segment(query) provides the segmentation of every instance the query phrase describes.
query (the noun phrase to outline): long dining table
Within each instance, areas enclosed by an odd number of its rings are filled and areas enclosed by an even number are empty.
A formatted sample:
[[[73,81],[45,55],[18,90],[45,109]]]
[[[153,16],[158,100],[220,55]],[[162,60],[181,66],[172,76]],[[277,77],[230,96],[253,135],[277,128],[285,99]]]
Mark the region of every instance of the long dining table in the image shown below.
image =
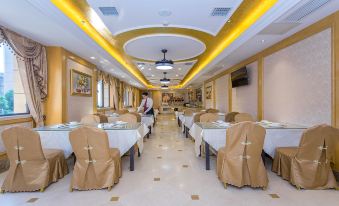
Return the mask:
[[[129,151],[130,161],[130,171],[134,171],[134,145],[137,144],[139,149],[139,155],[143,150],[143,139],[149,131],[148,127],[144,123],[129,124],[101,123],[103,124],[90,125],[102,129],[107,133],[109,141],[110,148],[119,148],[121,156]],[[58,125],[46,126],[33,129],[40,134],[41,143],[43,148],[53,148],[63,150],[65,157],[69,157],[73,152],[72,147],[69,140],[69,132],[82,125],[81,124],[75,125],[65,124],[60,124]]]
[[[149,129],[149,133],[151,133],[155,122],[155,117],[152,115],[144,114],[140,113],[141,119],[141,123],[145,124]],[[119,114],[114,113],[112,114],[106,114],[107,118],[108,118],[108,122],[110,123],[114,122],[118,120]]]
[[[205,146],[205,156],[206,160],[205,162],[206,170],[210,170],[210,148],[217,152],[219,148],[226,146],[226,139],[227,137],[226,132],[228,128],[232,126],[232,124],[224,123],[219,123],[215,122],[213,123],[194,123],[189,132],[195,141],[195,152],[196,156],[200,156],[202,143],[204,142]],[[303,132],[307,127],[299,125],[289,124],[281,124],[281,126],[275,126],[258,122],[256,123],[262,126],[266,129],[265,142],[264,140],[263,150],[266,154],[273,158],[275,154],[275,149],[278,147],[291,147],[298,146]]]
[[[181,125],[182,129],[182,131],[185,135],[187,139],[190,130],[194,123],[194,116],[198,113],[194,113],[191,115],[180,114],[179,113],[178,118],[180,121],[179,125]],[[218,120],[225,120],[225,113],[217,113],[218,115]]]

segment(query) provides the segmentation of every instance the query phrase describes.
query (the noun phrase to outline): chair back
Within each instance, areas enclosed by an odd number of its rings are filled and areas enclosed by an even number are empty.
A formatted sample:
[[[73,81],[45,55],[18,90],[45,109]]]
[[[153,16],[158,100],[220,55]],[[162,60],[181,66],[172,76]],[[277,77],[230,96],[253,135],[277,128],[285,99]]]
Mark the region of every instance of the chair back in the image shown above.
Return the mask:
[[[108,117],[106,115],[102,114],[96,114],[97,117],[98,115],[100,123],[108,123]]]
[[[200,119],[201,115],[205,114],[205,112],[199,112],[195,114],[194,114],[193,118],[193,122],[196,123],[196,122],[200,122]]]
[[[234,118],[236,123],[248,121],[253,122],[255,121],[253,117],[251,117],[253,116],[247,113],[238,113],[240,114],[236,114]]]
[[[204,113],[206,114],[202,114],[200,117],[200,122],[214,122],[218,120],[218,114],[214,113]]]
[[[88,114],[89,115],[84,115],[86,116],[82,117],[81,122],[81,124],[88,125],[92,125],[101,123],[100,122],[100,117],[98,115]]]
[[[334,162],[335,154],[335,146],[338,141],[339,137],[339,130],[328,125],[323,124],[312,127],[304,131],[302,136],[296,156],[292,159],[291,168],[291,181],[294,185],[299,186],[303,188],[314,188],[314,189],[323,187],[327,185],[330,179],[334,179],[333,173],[330,164]]]
[[[141,116],[139,113],[135,112],[130,112],[130,114],[135,115],[137,119],[137,122],[141,122],[142,117]]]
[[[230,112],[226,114],[225,118],[225,122],[235,122],[235,117],[238,113],[239,115],[239,112]]]
[[[98,189],[112,186],[114,183],[114,171],[115,173],[114,162],[110,153],[109,143],[107,133],[103,130],[92,127],[84,126],[73,130],[69,134],[69,139],[76,157],[76,161],[73,174],[72,181],[72,188],[79,189]]]
[[[125,114],[130,112],[126,109],[121,109],[123,110],[119,110],[115,111],[115,113],[120,115]]]
[[[17,188],[17,191],[31,191],[38,190],[47,186],[49,182],[49,164],[44,155],[41,144],[40,139],[39,133],[36,132],[29,128],[21,126],[16,126],[4,130],[2,133],[2,137],[4,145],[6,149],[7,155],[10,161],[10,168],[8,173],[8,177],[5,184],[11,188]]]
[[[119,121],[127,122],[131,124],[139,122],[137,120],[137,118],[135,114],[127,113],[122,115],[121,115],[116,119]]]
[[[187,116],[192,116],[194,112],[194,110],[192,109],[185,109],[184,111],[184,115]]]
[[[219,113],[219,110],[218,109],[208,108],[210,109],[206,109],[206,113]]]
[[[137,109],[133,107],[127,109],[129,110],[127,111],[132,112],[137,112]]]
[[[221,174],[221,178],[226,182],[239,187],[246,185],[254,187],[266,187],[268,183],[267,173],[262,160],[261,155],[265,137],[266,132],[263,127],[252,122],[242,122],[235,125],[227,129],[226,147],[226,151],[225,156],[223,162],[223,169]]]

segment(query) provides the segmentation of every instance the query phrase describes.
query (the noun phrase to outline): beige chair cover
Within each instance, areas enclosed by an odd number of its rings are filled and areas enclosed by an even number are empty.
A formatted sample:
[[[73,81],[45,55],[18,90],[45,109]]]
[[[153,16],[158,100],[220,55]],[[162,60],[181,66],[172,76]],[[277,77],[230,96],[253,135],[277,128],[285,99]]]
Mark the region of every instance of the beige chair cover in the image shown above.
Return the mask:
[[[88,115],[84,115],[86,116],[82,117],[81,122],[81,124],[88,125],[92,125],[101,123],[100,122],[100,117],[98,115],[94,115],[90,114]]]
[[[192,109],[185,109],[184,111],[184,115],[187,116],[192,116],[194,112],[194,110]]]
[[[196,122],[200,122],[200,119],[201,115],[205,114],[205,112],[199,112],[195,114],[193,118],[193,122],[196,123]]]
[[[108,118],[106,115],[102,114],[98,114],[100,113],[96,114],[96,116],[98,116],[100,120],[100,123],[108,123]]]
[[[250,122],[243,122],[235,125],[228,129],[227,132],[226,147],[219,149],[217,159],[217,173],[220,180],[224,183],[233,185],[239,187],[246,185],[253,187],[261,187],[266,188],[268,184],[268,177],[261,156],[265,135],[265,129],[257,124]]]
[[[225,118],[225,122],[235,122],[235,117],[238,113],[239,115],[239,112],[230,112],[226,114]]]
[[[121,109],[123,110],[119,110],[115,111],[115,113],[120,115],[125,114],[130,112],[126,109]]]
[[[62,150],[50,149],[43,150],[41,146],[40,137],[38,133],[28,128],[20,126],[15,127],[12,127],[3,131],[2,137],[7,153],[7,155],[10,161],[10,167],[7,175],[1,189],[2,191],[11,192],[26,192],[39,190],[42,191],[50,184],[59,180],[57,179],[63,178],[68,172],[67,164]]]
[[[127,113],[126,114],[120,115],[117,119],[118,121],[122,121],[127,122],[133,124],[133,123],[137,123],[137,118],[135,114]]]
[[[339,137],[339,130],[327,125],[320,125],[307,129],[303,134],[299,146],[294,148],[277,148],[272,167],[272,171],[276,172],[285,179],[290,181],[291,183],[299,188],[312,189],[319,189],[336,188],[337,184],[331,168],[331,164],[334,160],[335,150],[335,144]]]
[[[73,175],[71,181],[71,189],[86,190],[108,188],[110,189],[114,184],[118,182],[120,175],[118,171],[120,165],[116,165],[116,159],[120,158],[120,154],[116,152],[116,149],[112,151],[109,147],[108,137],[106,132],[102,130],[97,128],[84,126],[76,129],[70,132],[69,137],[72,147],[76,157],[76,162],[74,168]]]
[[[200,122],[214,122],[218,120],[218,114],[214,113],[204,113],[206,114],[202,114],[200,117]]]
[[[218,109],[208,108],[210,109],[206,109],[206,113],[219,113],[219,110]]]
[[[130,112],[130,114],[135,115],[137,119],[137,122],[141,122],[141,118],[142,118],[140,114],[136,112]]]
[[[255,121],[253,117],[251,117],[253,116],[247,113],[238,113],[240,114],[236,114],[234,118],[236,123],[241,122],[249,121],[253,122]]]

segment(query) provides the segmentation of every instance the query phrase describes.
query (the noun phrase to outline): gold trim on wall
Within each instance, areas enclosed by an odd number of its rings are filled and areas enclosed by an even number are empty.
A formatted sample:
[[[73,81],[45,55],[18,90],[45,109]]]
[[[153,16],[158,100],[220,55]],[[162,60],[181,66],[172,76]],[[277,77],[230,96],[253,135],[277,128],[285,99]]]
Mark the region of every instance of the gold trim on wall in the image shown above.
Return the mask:
[[[264,68],[264,58],[262,57],[260,57],[257,62],[258,62],[258,78],[257,85],[258,91],[257,89],[258,94],[257,99],[257,120],[260,121],[262,120],[264,115],[263,112],[264,105],[263,104],[263,93],[264,95],[263,88],[263,78],[264,72],[263,74]]]

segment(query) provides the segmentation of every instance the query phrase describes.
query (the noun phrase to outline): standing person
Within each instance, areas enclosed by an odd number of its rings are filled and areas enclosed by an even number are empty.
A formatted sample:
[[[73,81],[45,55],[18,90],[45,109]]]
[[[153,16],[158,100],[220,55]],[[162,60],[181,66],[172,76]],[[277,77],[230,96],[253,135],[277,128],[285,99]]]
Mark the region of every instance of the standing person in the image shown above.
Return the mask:
[[[144,111],[144,114],[147,114],[154,115],[153,105],[153,101],[152,98],[148,97],[148,92],[143,92],[142,94],[142,98],[143,98],[139,107],[138,110],[139,112],[143,107]]]

